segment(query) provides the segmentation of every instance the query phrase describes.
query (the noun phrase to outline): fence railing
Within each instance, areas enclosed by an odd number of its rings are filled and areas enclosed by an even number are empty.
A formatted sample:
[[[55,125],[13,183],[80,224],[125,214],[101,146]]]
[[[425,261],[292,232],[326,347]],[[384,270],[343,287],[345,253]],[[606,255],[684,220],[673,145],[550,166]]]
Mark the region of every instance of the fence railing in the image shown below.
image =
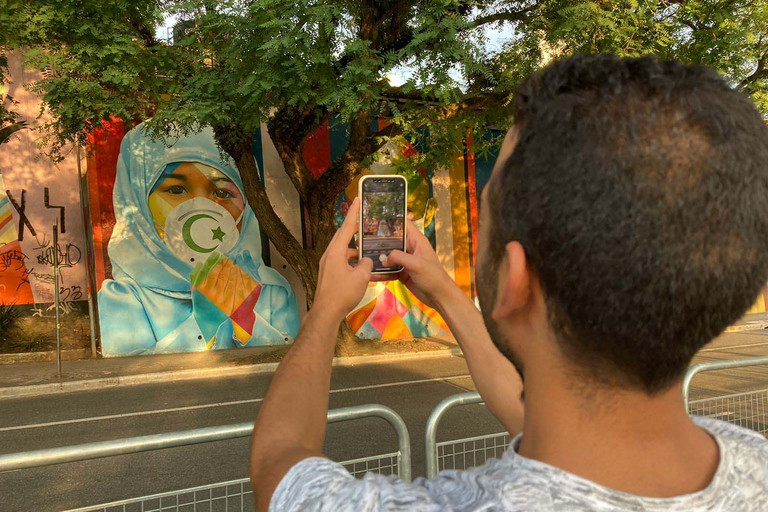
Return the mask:
[[[0,472],[89,460],[120,455],[124,455],[251,436],[254,424],[249,422],[145,436],[5,455],[0,455]],[[162,511],[202,510],[197,506],[211,505],[205,510],[213,510],[214,503],[222,510],[246,510],[253,501],[248,478],[237,480],[115,502],[77,509],[77,512],[94,511],[120,511],[139,510],[143,512]],[[391,425],[397,436],[397,451],[348,461],[342,463],[354,476],[371,471],[396,474],[405,481],[410,481],[412,464],[409,432],[403,420],[395,411],[383,405],[369,404],[332,410],[328,412],[327,421],[331,423],[374,417],[382,418]]]
[[[758,382],[758,389],[752,391],[728,394],[690,401],[690,395],[691,383],[696,376],[704,372],[709,372],[721,370],[738,369],[749,367],[768,365],[768,356],[761,357],[709,362],[697,364],[689,368],[683,382],[683,396],[686,407],[690,415],[701,417],[710,417],[750,429],[768,436],[768,380]]]
[[[437,443],[437,430],[443,418],[448,411],[458,406],[483,403],[479,393],[471,392],[454,395],[446,398],[437,405],[428,418],[425,434],[425,455],[426,477],[430,479],[443,469],[464,469],[484,463],[488,458],[499,457],[509,444],[509,435],[505,432]]]
[[[197,429],[5,455],[0,455],[0,472],[116,456],[251,436],[253,422],[237,424]],[[427,423],[425,437],[426,477],[433,478],[441,469],[464,469],[482,464],[488,459],[500,457],[508,447],[511,437],[505,432],[437,443],[438,427],[447,412],[457,406],[483,403],[479,393],[463,393],[446,398],[432,412]],[[702,372],[768,365],[768,356],[764,357],[702,363],[690,367],[683,381],[683,399],[691,415],[715,417],[768,435],[768,383],[761,382],[763,389],[689,401],[692,380]],[[129,505],[141,504],[139,510],[145,512],[194,510],[197,505],[223,504],[223,510],[245,510],[251,492],[247,478],[79,509],[69,512],[134,510]],[[376,404],[330,410],[327,421],[331,423],[370,417],[378,417],[388,422],[396,432],[398,448],[395,452],[341,462],[354,476],[372,471],[398,475],[407,482],[411,480],[411,453],[409,433],[401,417],[390,408]]]

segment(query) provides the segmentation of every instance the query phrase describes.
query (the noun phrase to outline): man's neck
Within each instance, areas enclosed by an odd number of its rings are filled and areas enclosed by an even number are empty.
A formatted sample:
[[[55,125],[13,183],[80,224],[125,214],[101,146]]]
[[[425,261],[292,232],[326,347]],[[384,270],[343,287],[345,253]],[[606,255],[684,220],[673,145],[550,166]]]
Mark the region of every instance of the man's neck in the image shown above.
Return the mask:
[[[586,389],[573,386],[573,378],[550,369],[550,372],[526,372],[525,422],[519,454],[554,466],[609,488],[641,496],[668,497],[692,493],[705,488],[713,478],[719,463],[719,453],[716,441],[691,420],[684,407],[680,384],[652,398],[641,392],[604,389]]]

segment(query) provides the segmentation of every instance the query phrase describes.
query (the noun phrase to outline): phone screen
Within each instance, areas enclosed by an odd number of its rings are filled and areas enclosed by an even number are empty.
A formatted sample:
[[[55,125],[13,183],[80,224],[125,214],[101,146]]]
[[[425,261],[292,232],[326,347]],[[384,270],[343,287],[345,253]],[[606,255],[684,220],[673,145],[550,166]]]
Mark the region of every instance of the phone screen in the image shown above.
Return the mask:
[[[405,180],[398,178],[375,177],[364,180],[362,187],[362,212],[361,241],[362,257],[369,257],[374,263],[373,272],[398,272],[403,269],[399,267],[392,268],[384,266],[380,260],[380,255],[387,255],[394,250],[405,250],[405,217],[406,213]]]

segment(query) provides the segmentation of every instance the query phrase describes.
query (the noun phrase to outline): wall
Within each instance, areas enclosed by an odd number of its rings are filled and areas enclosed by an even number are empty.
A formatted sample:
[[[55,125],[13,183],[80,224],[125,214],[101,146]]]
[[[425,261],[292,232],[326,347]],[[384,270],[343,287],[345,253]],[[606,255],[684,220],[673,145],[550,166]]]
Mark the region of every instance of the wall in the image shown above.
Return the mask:
[[[87,160],[83,152],[84,188],[80,190],[76,151],[68,147],[63,162],[56,167],[39,154],[32,130],[22,130],[0,147],[0,303],[26,306],[33,315],[52,314],[53,288],[51,261],[54,249],[64,264],[58,285],[64,313],[78,306],[82,311],[87,297],[85,251],[81,210],[81,194],[89,210],[95,289],[100,307],[102,349],[105,356],[178,352],[290,343],[306,310],[306,299],[298,277],[262,233],[243,196],[236,169],[212,155],[210,136],[178,143],[171,149],[145,141],[116,120],[92,132]],[[470,297],[474,298],[479,196],[490,175],[496,155],[475,155],[470,133],[464,153],[456,155],[447,168],[423,169],[409,178],[409,209],[416,214],[418,225],[429,238],[446,270]],[[166,244],[165,220],[193,196],[179,202],[167,190],[165,200],[148,204],[163,183],[170,190],[169,176],[183,174],[208,186],[222,181],[217,171],[226,176],[226,185],[243,204],[239,206],[208,197],[229,210],[236,222],[237,244],[225,250],[215,250],[217,257],[185,266],[181,257]],[[449,334],[443,319],[396,282],[374,284],[347,320],[360,337],[383,340]],[[303,221],[304,209],[285,172],[264,124],[254,135],[253,154],[276,212],[299,241],[310,236]],[[304,158],[313,173],[319,177],[346,148],[346,125],[334,118],[319,129],[306,144]],[[41,104],[22,87],[40,75],[23,67],[18,56],[11,55],[11,94],[20,102],[19,111],[30,125],[35,122]],[[395,160],[415,156],[421,149],[406,143],[402,149],[391,147],[366,173],[393,173]],[[341,223],[348,205],[358,192],[355,182],[337,199],[337,221]],[[52,225],[57,221],[62,229],[58,248],[51,247]],[[166,172],[168,162],[185,163],[208,163]],[[764,292],[750,312],[765,313],[767,298]],[[372,130],[380,130],[388,120],[372,118]],[[219,225],[207,229],[215,235]],[[232,285],[219,286],[223,279]]]
[[[0,145],[0,303],[27,306],[36,315],[52,313],[53,292],[52,261],[56,250],[62,267],[58,285],[62,312],[67,313],[79,302],[87,299],[86,272],[77,162],[74,148],[65,148],[66,159],[57,166],[40,155],[36,143],[37,134],[29,129],[22,129],[14,134],[7,143]],[[40,105],[36,97],[24,89],[23,85],[39,78],[40,74],[23,66],[19,54],[11,54],[9,60],[11,81],[7,92],[19,103],[17,110],[29,127],[34,123],[39,113]],[[60,234],[57,248],[52,245],[53,224],[58,223]],[[45,116],[36,122],[46,122]]]
[[[179,266],[179,257],[167,251],[168,239],[161,228],[166,218],[158,219],[151,207],[153,195],[165,193],[164,175],[175,176],[161,170],[170,161],[182,160],[206,161],[231,178],[232,190],[244,201],[237,168],[213,157],[190,153],[188,147],[212,149],[212,136],[205,136],[191,143],[182,139],[170,148],[136,133],[139,127],[127,132],[120,121],[112,121],[93,133],[87,171],[101,326],[103,353],[107,356],[229,348],[291,343],[298,327],[298,317],[306,311],[306,302],[300,281],[271,243],[254,227],[257,223],[246,203],[244,224],[250,218],[251,235],[240,239],[261,240],[257,265],[248,265],[234,253],[228,256],[242,272],[243,279],[265,284],[264,272],[273,274],[272,285],[296,292],[287,299],[292,304],[277,313],[272,305],[283,300],[266,302],[263,289],[258,300],[262,310],[244,324],[235,316],[241,301],[232,306],[206,286],[193,278],[201,261],[187,267]],[[380,340],[447,335],[449,330],[439,315],[416,299],[401,283],[397,282],[374,284],[348,320],[352,329],[361,337]],[[466,237],[471,227],[454,218],[454,212],[467,209],[464,196],[452,208],[447,171],[428,172],[423,168],[409,178],[409,209],[416,214],[416,223],[432,242],[438,254],[452,273],[456,273],[455,256],[456,246],[467,246]],[[302,219],[303,207],[285,172],[264,126],[254,135],[253,154],[276,211],[299,241],[310,236]],[[346,125],[334,118],[319,129],[308,141],[304,157],[311,171],[319,177],[346,148]],[[393,171],[393,161],[417,155],[418,149],[406,143],[404,151],[390,145],[384,157],[364,173],[385,174]],[[337,222],[341,224],[349,204],[357,194],[357,181],[337,199]],[[380,130],[387,120],[372,119],[372,130]],[[207,274],[219,276],[220,261]],[[251,288],[233,295],[246,298]],[[460,228],[454,233],[438,227]],[[243,249],[238,241],[232,253]],[[462,275],[469,274],[469,267],[461,269]],[[173,277],[186,273],[183,279]]]

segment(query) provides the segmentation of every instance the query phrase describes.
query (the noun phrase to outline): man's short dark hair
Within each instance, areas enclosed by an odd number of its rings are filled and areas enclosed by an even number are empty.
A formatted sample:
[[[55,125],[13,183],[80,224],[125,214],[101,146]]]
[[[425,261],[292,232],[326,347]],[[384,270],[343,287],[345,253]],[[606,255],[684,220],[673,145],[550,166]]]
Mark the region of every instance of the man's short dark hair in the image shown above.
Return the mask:
[[[504,244],[515,239],[522,244],[531,267],[540,280],[548,309],[550,324],[561,350],[581,372],[607,384],[658,393],[681,378],[695,353],[746,312],[768,279],[768,126],[749,98],[737,91],[712,69],[652,58],[620,58],[608,55],[577,55],[549,65],[523,82],[516,93],[517,146],[504,164],[491,194],[493,258],[499,258]]]

